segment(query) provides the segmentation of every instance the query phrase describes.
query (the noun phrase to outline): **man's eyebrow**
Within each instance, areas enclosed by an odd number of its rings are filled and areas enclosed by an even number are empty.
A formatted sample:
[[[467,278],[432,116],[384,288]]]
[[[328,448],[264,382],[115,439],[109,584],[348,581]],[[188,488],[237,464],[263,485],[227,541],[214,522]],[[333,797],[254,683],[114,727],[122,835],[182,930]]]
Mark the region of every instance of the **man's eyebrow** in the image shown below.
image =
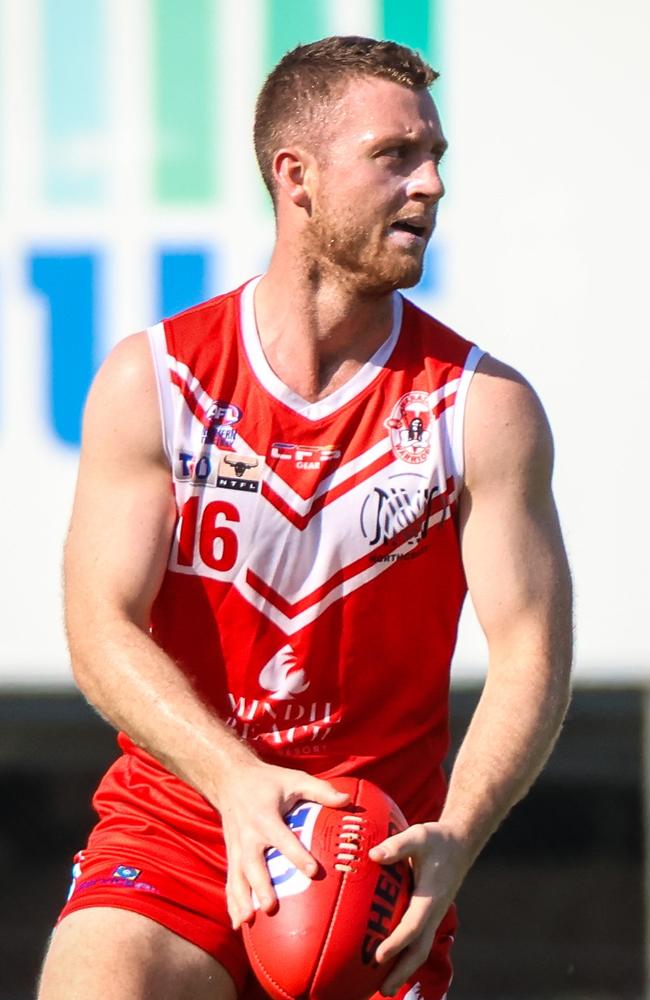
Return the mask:
[[[396,132],[373,137],[369,140],[368,144],[376,149],[384,147],[388,147],[402,145],[420,145],[424,140],[424,136],[402,132]],[[448,141],[442,137],[438,137],[432,141],[431,146],[440,156],[444,155],[449,145]]]

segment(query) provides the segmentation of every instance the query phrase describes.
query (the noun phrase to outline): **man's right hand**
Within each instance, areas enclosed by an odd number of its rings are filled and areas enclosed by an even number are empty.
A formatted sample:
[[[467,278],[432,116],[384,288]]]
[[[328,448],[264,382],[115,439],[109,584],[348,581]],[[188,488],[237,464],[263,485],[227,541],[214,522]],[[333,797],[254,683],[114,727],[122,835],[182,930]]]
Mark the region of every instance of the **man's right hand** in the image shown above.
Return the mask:
[[[278,850],[307,877],[312,878],[318,873],[318,864],[282,818],[301,800],[312,801],[331,807],[345,807],[351,799],[347,793],[337,791],[327,782],[302,771],[266,764],[253,756],[246,763],[238,762],[219,783],[217,807],[220,811],[228,860],[227,895],[228,912],[235,930],[253,916],[252,891],[256,896],[263,911],[270,912],[276,904],[276,897],[264,856],[265,851],[271,847]]]

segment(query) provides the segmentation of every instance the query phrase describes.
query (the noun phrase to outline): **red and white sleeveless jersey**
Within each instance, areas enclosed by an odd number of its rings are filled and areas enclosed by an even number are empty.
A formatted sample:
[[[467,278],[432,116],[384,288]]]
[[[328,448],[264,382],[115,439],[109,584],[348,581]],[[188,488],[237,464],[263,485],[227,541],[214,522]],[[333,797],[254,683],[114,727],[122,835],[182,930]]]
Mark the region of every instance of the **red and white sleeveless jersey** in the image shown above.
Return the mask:
[[[254,282],[176,316],[149,330],[160,393],[165,448],[171,465],[178,518],[166,574],[152,613],[152,636],[189,677],[204,700],[266,760],[324,774],[361,773],[379,783],[411,813],[440,809],[444,793],[441,764],[446,751],[449,671],[466,586],[459,553],[457,503],[462,481],[463,410],[469,381],[482,352],[395,293],[394,324],[389,338],[351,380],[321,401],[308,403],[282,384],[265,360],[254,321]]]

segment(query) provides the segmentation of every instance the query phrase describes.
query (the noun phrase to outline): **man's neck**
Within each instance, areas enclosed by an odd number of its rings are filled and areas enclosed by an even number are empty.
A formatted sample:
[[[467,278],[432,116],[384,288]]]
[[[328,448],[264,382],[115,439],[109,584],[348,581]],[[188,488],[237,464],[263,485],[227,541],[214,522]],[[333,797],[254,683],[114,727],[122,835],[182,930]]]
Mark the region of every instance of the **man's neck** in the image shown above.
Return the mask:
[[[329,395],[352,377],[390,335],[393,321],[393,293],[375,297],[365,296],[336,274],[323,271],[316,278],[305,264],[286,261],[276,249],[267,273],[262,277],[255,291],[255,313],[260,342],[268,363],[282,382],[303,398],[312,402]]]

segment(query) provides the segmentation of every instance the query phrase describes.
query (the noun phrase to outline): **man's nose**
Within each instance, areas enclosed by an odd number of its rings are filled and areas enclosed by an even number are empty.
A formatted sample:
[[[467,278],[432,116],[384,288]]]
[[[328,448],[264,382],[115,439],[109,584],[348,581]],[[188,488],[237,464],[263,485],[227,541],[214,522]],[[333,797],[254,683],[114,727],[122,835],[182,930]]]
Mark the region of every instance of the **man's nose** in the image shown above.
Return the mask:
[[[444,195],[445,190],[440,173],[438,164],[432,160],[428,160],[420,164],[409,179],[407,186],[407,194],[410,198],[432,201],[437,201]]]

